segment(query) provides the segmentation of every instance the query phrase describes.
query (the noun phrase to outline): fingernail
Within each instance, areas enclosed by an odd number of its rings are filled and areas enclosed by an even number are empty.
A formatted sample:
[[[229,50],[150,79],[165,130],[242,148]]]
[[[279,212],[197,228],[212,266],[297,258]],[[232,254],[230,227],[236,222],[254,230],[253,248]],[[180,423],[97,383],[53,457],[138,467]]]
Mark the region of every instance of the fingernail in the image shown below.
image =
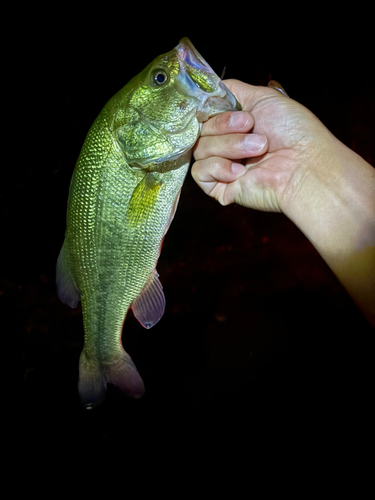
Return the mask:
[[[265,136],[261,135],[256,135],[250,134],[246,135],[243,141],[244,148],[250,151],[257,151],[262,149],[265,145],[267,140]]]
[[[248,122],[248,117],[246,113],[240,112],[236,112],[231,115],[230,120],[230,124],[231,128],[240,130],[244,128]]]

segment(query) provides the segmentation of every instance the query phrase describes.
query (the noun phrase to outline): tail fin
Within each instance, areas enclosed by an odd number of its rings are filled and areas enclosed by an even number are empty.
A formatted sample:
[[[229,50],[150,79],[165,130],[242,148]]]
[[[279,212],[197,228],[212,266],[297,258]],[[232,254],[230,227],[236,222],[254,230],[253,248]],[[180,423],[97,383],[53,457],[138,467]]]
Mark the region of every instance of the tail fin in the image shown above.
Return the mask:
[[[89,360],[84,351],[81,353],[79,365],[79,381],[78,388],[81,401],[85,408],[92,409],[105,399],[106,389],[107,383],[110,383],[117,387],[127,395],[136,398],[141,397],[145,391],[143,382],[132,359],[122,347],[118,357],[114,359],[112,363],[108,364],[103,364],[96,361]]]

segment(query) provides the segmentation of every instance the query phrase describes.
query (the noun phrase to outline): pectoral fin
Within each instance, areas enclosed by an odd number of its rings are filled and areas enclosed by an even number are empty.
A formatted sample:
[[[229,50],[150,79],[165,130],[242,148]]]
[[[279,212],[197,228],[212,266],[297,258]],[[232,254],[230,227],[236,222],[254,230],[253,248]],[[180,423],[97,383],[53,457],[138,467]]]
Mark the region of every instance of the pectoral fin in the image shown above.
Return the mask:
[[[137,226],[148,220],[151,214],[153,213],[162,184],[162,182],[155,179],[153,173],[149,173],[144,176],[135,189],[129,203],[127,218],[128,223],[133,227]]]
[[[158,279],[158,275],[155,270],[153,274],[149,279],[138,298],[136,300],[132,305],[132,309],[135,316],[144,328],[148,329],[155,325],[160,320],[164,313],[165,307],[165,298],[160,280]]]

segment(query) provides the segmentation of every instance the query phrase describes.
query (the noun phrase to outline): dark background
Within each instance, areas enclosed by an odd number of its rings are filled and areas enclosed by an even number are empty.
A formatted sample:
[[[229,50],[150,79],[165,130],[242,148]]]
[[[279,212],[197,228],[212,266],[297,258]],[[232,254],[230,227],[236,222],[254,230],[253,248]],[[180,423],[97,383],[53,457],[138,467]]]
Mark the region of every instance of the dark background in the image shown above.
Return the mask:
[[[6,67],[3,122],[6,130],[0,190],[1,224],[0,324],[5,368],[3,406],[7,460],[12,472],[28,475],[28,484],[42,489],[48,477],[56,478],[55,486],[81,485],[85,489],[107,486],[120,468],[122,482],[131,483],[137,471],[147,478],[150,470],[160,472],[159,478],[170,477],[172,470],[189,471],[190,477],[205,476],[207,464],[217,460],[222,467],[241,464],[244,468],[262,452],[283,463],[287,452],[302,463],[317,454],[320,467],[330,476],[330,464],[340,460],[350,469],[368,440],[369,402],[372,398],[370,342],[372,331],[336,279],[303,234],[282,214],[262,213],[235,206],[223,207],[203,194],[188,173],[175,219],[165,240],[158,268],[167,301],[165,316],[152,330],[144,330],[130,313],[124,327],[123,341],[145,382],[146,394],[136,402],[109,388],[106,402],[90,413],[81,408],[77,392],[78,362],[83,340],[81,309],[73,310],[59,302],[55,290],[55,262],[64,237],[67,194],[73,168],[88,129],[108,99],[157,55],[170,50],[186,35],[219,75],[226,66],[226,78],[238,78],[255,85],[266,85],[270,78],[277,79],[291,96],[314,112],[338,138],[374,165],[375,159],[374,141],[375,93],[372,77],[373,59],[365,13],[357,20],[352,14],[327,19],[325,11],[289,14],[265,5],[258,12],[252,7],[203,12],[186,6],[177,11],[158,6],[151,11],[140,6],[134,14],[111,7],[79,17],[73,12],[24,12],[10,22],[12,35],[7,37],[5,60]]]

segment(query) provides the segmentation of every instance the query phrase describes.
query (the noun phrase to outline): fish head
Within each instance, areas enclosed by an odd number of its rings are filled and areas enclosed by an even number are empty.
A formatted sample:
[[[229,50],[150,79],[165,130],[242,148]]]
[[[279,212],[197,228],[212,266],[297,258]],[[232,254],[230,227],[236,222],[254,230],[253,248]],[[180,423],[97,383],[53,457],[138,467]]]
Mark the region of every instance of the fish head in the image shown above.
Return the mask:
[[[125,102],[122,103],[115,128],[117,139],[127,162],[130,166],[143,169],[167,162],[172,162],[190,152],[199,136],[202,122],[221,112],[241,109],[237,100],[187,38],[183,38],[173,50],[156,58],[136,77],[124,88]]]

